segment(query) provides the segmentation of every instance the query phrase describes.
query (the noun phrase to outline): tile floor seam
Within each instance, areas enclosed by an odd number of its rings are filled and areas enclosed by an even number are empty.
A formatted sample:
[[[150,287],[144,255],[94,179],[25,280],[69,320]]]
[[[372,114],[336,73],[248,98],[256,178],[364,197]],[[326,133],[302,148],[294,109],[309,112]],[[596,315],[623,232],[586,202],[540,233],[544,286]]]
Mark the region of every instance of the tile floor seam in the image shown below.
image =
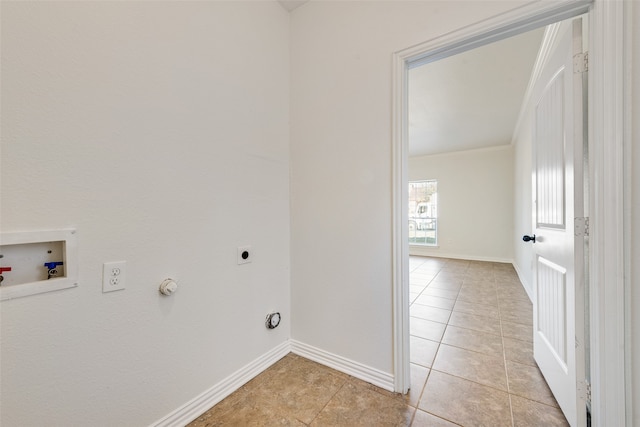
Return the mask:
[[[425,381],[423,385],[422,390],[416,404],[415,408],[414,419],[417,412],[419,410],[455,425],[461,425],[450,419],[430,412],[425,409],[420,409],[420,403],[426,389],[426,386],[432,373],[434,370],[441,373],[446,375],[450,375],[460,379],[469,381],[469,380],[444,372],[438,370],[433,368],[433,365],[438,354],[438,352],[442,343],[440,341],[433,359],[432,365],[429,369],[429,372]],[[414,424],[412,419],[412,424],[409,425],[411,426]],[[446,333],[446,327],[445,330]]]
[[[521,394],[514,392],[509,392],[509,394],[524,400],[547,406],[547,407],[556,409],[560,409],[559,406],[550,405],[549,403],[546,403],[539,400],[533,399],[530,397],[524,396]]]
[[[508,392],[508,391],[497,388],[497,387],[476,381],[472,380],[468,378],[462,377],[458,375],[438,369],[431,368],[432,371],[434,371],[466,381],[488,388],[507,394],[512,394]],[[524,397],[526,398],[525,399],[531,400],[532,399]],[[523,396],[520,396],[516,394],[516,396],[521,397]],[[551,405],[546,405],[549,406]]]
[[[433,369],[429,368],[429,371],[425,380],[421,388],[420,394],[416,400],[416,403],[414,407],[417,409],[419,408],[419,404],[421,399],[424,394],[425,388],[426,390],[426,385],[428,381],[431,374],[432,370]]]
[[[448,326],[452,326],[456,328],[464,329],[470,331],[486,334],[491,335],[497,337],[502,337],[502,335],[486,331],[480,331],[476,329],[473,329],[468,327],[450,324],[451,323],[447,323]]]
[[[313,419],[309,422],[310,423],[305,425],[309,426],[313,424],[313,423],[320,415],[326,408],[332,400],[345,386],[349,382],[349,378],[346,378],[344,382],[331,396],[323,406],[315,415]]]
[[[417,412],[417,407],[415,407],[412,414],[410,421],[408,424],[408,427],[411,427],[413,424],[414,423]]]
[[[511,418],[511,423],[512,427],[515,427],[515,421],[513,411],[512,394],[510,393],[508,394],[509,404],[509,410]]]
[[[499,306],[498,309],[498,319],[500,323],[500,333],[502,349],[502,363],[505,374],[505,378],[509,405],[509,411],[511,426],[514,427],[514,422],[513,411],[511,401],[511,395],[509,392],[509,387],[508,374],[506,366],[506,359],[504,341],[502,335],[502,327]],[[462,286],[459,290],[446,327],[441,340],[438,350],[439,350],[447,330],[450,324],[450,321],[458,301],[465,301],[460,299],[460,295],[462,291]],[[483,386],[488,387],[495,390],[499,390],[497,388],[483,384],[455,375],[435,369],[432,366],[430,373],[434,370],[438,372],[456,377]],[[476,352],[476,351],[463,348],[464,350],[468,350],[480,354],[487,354],[480,352]],[[494,282],[494,290],[497,295],[497,289]],[[463,347],[453,346],[457,348],[461,348]],[[435,365],[435,357],[434,359],[433,365]],[[494,334],[490,334],[494,336],[499,336]],[[471,329],[464,328],[468,330],[473,330]],[[504,390],[500,390],[500,391],[504,392]],[[455,327],[455,325],[450,325]]]
[[[505,337],[502,333],[502,317],[500,316],[499,322],[500,320],[501,339],[503,347],[503,361],[504,365],[507,384],[507,388],[509,395],[509,407],[511,418],[511,422],[512,426],[515,426],[515,421],[513,413],[513,409],[511,388],[509,380],[509,372],[507,368],[507,364],[506,347],[504,341]]]
[[[435,414],[424,409],[416,408],[416,414],[418,410],[426,413],[432,416],[445,421],[452,424],[457,426],[461,426],[461,424],[459,424],[452,420],[444,417],[440,415]],[[414,417],[415,419],[415,415],[414,413]],[[412,426],[412,425],[413,424],[409,425]]]
[[[441,344],[442,344],[459,349],[471,352],[485,356],[488,356],[499,360],[499,356],[472,349],[466,347],[462,347],[459,345],[443,342],[441,340]],[[505,365],[505,371],[506,369],[506,363]]]

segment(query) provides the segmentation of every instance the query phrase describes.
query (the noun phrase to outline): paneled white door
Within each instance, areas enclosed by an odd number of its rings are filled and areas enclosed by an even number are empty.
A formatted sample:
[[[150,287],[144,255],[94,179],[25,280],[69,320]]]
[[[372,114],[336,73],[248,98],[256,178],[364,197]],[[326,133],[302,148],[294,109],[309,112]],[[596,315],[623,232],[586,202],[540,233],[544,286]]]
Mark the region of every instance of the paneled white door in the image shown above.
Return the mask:
[[[533,125],[533,216],[535,239],[534,244],[534,358],[571,426],[586,426],[586,406],[582,389],[584,382],[584,294],[583,290],[584,244],[582,233],[582,220],[584,216],[583,153],[583,79],[587,78],[582,68],[582,31],[581,18],[560,25],[556,48],[552,53],[538,83]]]

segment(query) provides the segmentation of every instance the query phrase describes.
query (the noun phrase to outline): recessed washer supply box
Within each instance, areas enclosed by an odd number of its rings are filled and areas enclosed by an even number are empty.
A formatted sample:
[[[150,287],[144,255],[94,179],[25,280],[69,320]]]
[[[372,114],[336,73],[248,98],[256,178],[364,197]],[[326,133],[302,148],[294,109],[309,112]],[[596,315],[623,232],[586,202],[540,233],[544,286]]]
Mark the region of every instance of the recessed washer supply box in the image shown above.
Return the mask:
[[[35,231],[0,233],[0,264],[2,279],[0,283],[0,300],[5,300],[22,297],[74,287],[78,286],[77,275],[77,246],[76,231],[72,229],[63,230]]]

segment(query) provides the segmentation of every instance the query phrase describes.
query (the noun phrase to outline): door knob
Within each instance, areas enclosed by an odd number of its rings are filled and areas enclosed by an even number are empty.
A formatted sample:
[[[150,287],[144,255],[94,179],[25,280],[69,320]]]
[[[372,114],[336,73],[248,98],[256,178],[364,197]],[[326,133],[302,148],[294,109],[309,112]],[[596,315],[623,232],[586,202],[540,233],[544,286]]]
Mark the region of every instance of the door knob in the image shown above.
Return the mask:
[[[533,241],[531,242],[535,243],[536,239],[535,233],[533,236],[525,235],[523,236],[522,240],[526,242]]]

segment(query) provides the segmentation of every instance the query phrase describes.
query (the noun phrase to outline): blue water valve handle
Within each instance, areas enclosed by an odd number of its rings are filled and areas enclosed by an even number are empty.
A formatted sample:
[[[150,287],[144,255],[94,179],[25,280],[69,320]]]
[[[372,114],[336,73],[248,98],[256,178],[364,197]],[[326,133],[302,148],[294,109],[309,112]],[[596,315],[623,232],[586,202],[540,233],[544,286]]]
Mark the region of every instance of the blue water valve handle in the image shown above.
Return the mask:
[[[44,266],[48,268],[50,270],[54,269],[56,266],[63,265],[63,262],[46,262],[48,263],[44,263]]]

